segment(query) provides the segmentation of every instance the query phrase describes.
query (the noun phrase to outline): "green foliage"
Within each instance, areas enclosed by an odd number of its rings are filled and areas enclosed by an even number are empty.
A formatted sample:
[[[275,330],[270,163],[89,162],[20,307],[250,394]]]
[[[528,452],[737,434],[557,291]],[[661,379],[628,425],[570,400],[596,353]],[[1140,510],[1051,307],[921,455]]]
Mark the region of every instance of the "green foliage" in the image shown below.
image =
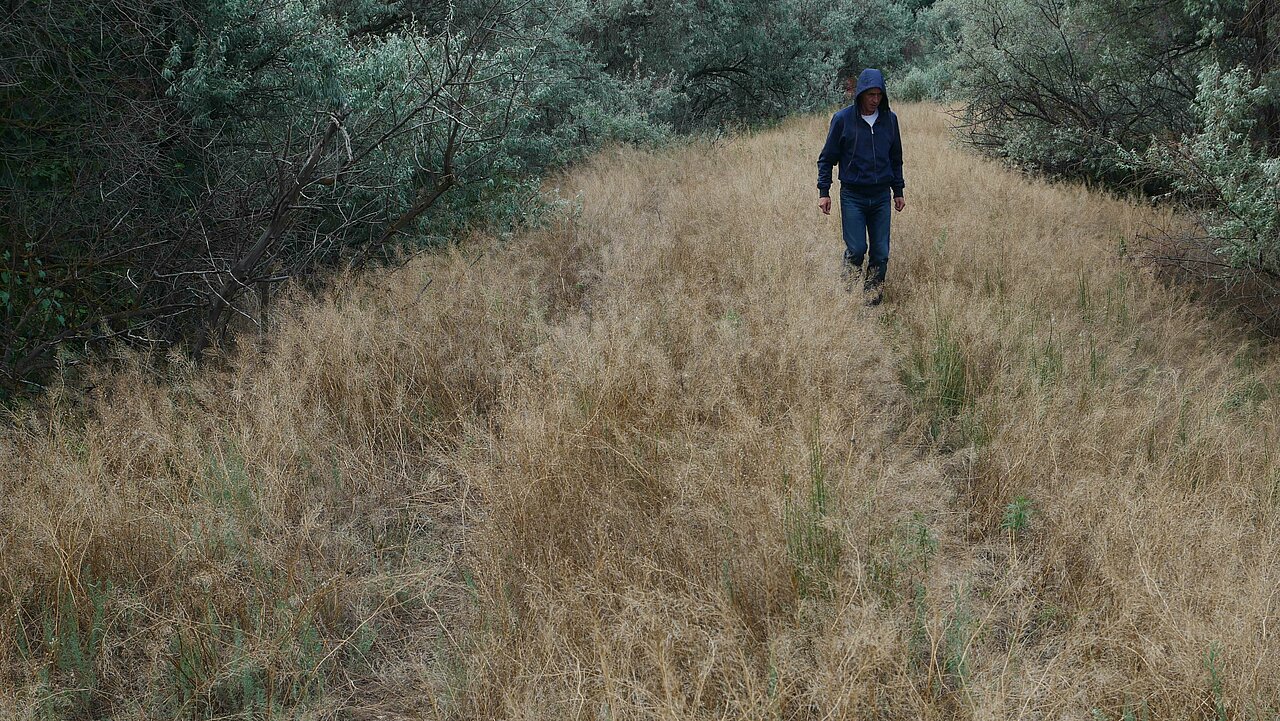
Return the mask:
[[[61,330],[83,317],[84,309],[73,306],[56,278],[50,276],[45,269],[44,259],[39,256],[33,244],[27,244],[19,254],[9,249],[0,254],[0,313],[7,324],[21,329],[11,340],[17,353],[27,348],[38,338]]]
[[[246,618],[222,616],[210,606],[202,620],[179,632],[172,639],[168,653],[172,664],[165,688],[159,690],[168,718],[195,719],[223,716],[251,718],[272,718],[284,711],[305,706],[323,692],[323,676],[317,673],[320,663],[326,658],[325,647],[315,622],[306,612],[279,601],[274,607],[264,605],[248,609]]]
[[[855,73],[863,67],[895,65],[900,59],[910,22],[907,8],[898,2],[869,5],[848,0],[821,2],[817,0],[667,0],[646,4],[633,0],[601,0],[583,26],[582,37],[595,49],[608,72],[617,77],[632,77],[669,90],[671,101],[669,112],[661,117],[680,130],[767,120],[826,106],[840,99],[837,72]]]
[[[915,339],[908,358],[908,364],[901,370],[902,383],[915,399],[920,412],[929,419],[929,435],[935,440],[940,440],[945,436],[952,421],[972,404],[971,391],[969,383],[969,358],[947,318],[935,317],[930,335]],[[969,419],[976,424],[981,421],[977,415]],[[974,430],[981,436],[981,429],[975,426]]]
[[[1103,387],[1107,381],[1106,352],[1099,347],[1095,338],[1091,334],[1088,338],[1087,364],[1088,370],[1087,376],[1090,386]]]
[[[1011,0],[994,4],[982,0],[944,0],[928,9],[922,38],[927,51],[918,73],[936,63],[940,51],[946,51],[951,92],[964,103],[963,119],[971,141],[1021,167],[1056,175],[1092,178],[1114,183],[1131,183],[1138,179],[1124,160],[1126,152],[1145,149],[1154,137],[1165,138],[1191,132],[1197,126],[1193,106],[1197,78],[1205,64],[1223,57],[1248,57],[1243,2],[1162,2],[1140,6],[1116,0]]]
[[[413,247],[416,237],[441,237],[475,222],[499,229],[514,221],[523,207],[510,199],[527,195],[527,179],[606,140],[660,140],[663,132],[631,116],[607,117],[602,106],[638,102],[605,80],[582,47],[567,35],[582,3],[564,4],[560,13],[518,2],[458,2],[454,14],[433,23],[394,17],[387,32],[361,34],[377,11],[373,5],[354,13],[317,2],[291,3],[282,12],[261,13],[260,3],[234,1],[215,4],[187,38],[172,47],[164,71],[172,79],[169,92],[197,128],[216,128],[224,151],[248,169],[250,177],[270,177],[276,159],[259,149],[287,148],[294,138],[310,138],[326,114],[344,112],[342,139],[321,165],[336,181],[313,189],[310,201],[317,210],[307,227],[330,229],[329,253],[339,257],[345,247],[376,239],[385,225],[406,214],[418,201],[423,188],[452,173],[458,189],[416,219],[415,232],[402,238]],[[500,35],[495,16],[521,29],[514,35]]]
[[[1224,694],[1224,662],[1220,645],[1214,642],[1210,647],[1205,656],[1204,664],[1208,675],[1209,689],[1213,702],[1214,721],[1227,721],[1228,717]]]
[[[913,66],[908,69],[902,80],[895,84],[895,95],[897,99],[914,102],[923,101],[943,101],[947,99],[952,79],[951,69],[946,62],[939,62],[924,66]]]
[[[967,358],[959,343],[952,334],[948,325],[941,322],[937,324],[932,347],[932,379],[935,395],[940,409],[949,414],[953,414],[965,404],[968,398],[967,373]]]
[[[913,603],[922,604],[925,591],[922,585],[922,579],[928,572],[932,561],[939,549],[939,542],[935,533],[930,530],[925,516],[917,511],[909,521],[898,526],[885,540],[871,551],[867,563],[868,586],[885,605],[894,605],[909,597]],[[917,613],[923,612],[921,606],[917,605]]]
[[[1005,506],[1000,526],[1002,530],[1008,532],[1011,537],[1016,537],[1026,531],[1029,527],[1033,512],[1033,505],[1031,499],[1025,496],[1019,496]]]
[[[821,447],[815,431],[810,452],[808,483],[800,497],[789,499],[784,509],[784,526],[788,556],[792,564],[794,581],[800,597],[824,596],[830,593],[832,581],[841,556],[842,548],[838,532],[831,524],[831,501]]]
[[[340,634],[349,641],[343,658],[350,667],[367,666],[367,657],[377,638],[375,625],[369,619],[352,629],[324,629],[321,624],[334,622],[317,614],[315,599],[245,595],[233,608],[219,607],[209,595],[202,610],[169,618],[168,645],[158,658],[165,672],[145,686],[145,693],[126,699],[118,698],[121,680],[101,676],[104,657],[131,652],[121,633],[136,633],[138,620],[127,617],[135,609],[143,608],[143,601],[131,591],[95,577],[89,568],[80,569],[77,588],[70,583],[59,587],[44,607],[24,608],[13,641],[17,652],[39,680],[40,702],[32,709],[40,719],[92,719],[112,717],[127,707],[173,719],[242,718],[274,718],[293,715],[323,695],[325,684],[324,663],[339,658],[331,652],[334,634]]]
[[[1119,714],[1116,718],[1117,721],[1150,721],[1151,716],[1149,707],[1145,701],[1138,706],[1127,704],[1122,708]],[[1110,721],[1111,717],[1101,709],[1095,708],[1091,712],[1091,717],[1096,721]]]
[[[914,12],[910,26],[908,47],[910,51],[905,64],[899,71],[901,78],[895,85],[895,97],[909,101],[945,101],[951,98],[961,25],[962,7],[960,0],[941,0],[937,2],[912,3]]]
[[[979,629],[978,621],[971,612],[968,600],[958,587],[954,594],[954,613],[948,618],[944,631],[944,651],[943,668],[954,688],[962,688],[970,677],[969,650]]]
[[[19,656],[36,670],[42,690],[48,691],[34,710],[42,718],[92,717],[99,706],[97,696],[99,690],[98,663],[103,651],[108,626],[106,610],[114,589],[110,581],[99,581],[85,570],[79,579],[84,585],[80,591],[61,585],[48,606],[34,618],[36,629],[19,626],[13,640]]]
[[[1169,177],[1175,191],[1202,211],[1203,222],[1211,238],[1213,252],[1235,267],[1252,267],[1280,274],[1280,161],[1266,147],[1251,142],[1258,125],[1259,110],[1269,97],[1268,89],[1256,81],[1249,69],[1241,66],[1225,71],[1214,62],[1201,70],[1193,109],[1199,130],[1182,136],[1178,142],[1156,142],[1141,157],[1137,152],[1127,156],[1134,167]]]
[[[1055,383],[1062,377],[1065,365],[1061,349],[1061,340],[1055,337],[1052,326],[1043,344],[1032,349],[1034,354],[1031,360],[1032,369],[1039,383],[1045,386]]]

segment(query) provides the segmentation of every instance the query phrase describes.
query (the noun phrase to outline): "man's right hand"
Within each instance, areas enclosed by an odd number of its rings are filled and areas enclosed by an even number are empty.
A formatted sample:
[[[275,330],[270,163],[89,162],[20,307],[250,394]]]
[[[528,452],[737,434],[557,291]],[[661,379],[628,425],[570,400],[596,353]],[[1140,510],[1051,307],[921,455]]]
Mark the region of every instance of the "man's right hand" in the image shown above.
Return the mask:
[[[821,197],[818,202],[818,206],[824,215],[829,215],[831,210],[831,197]]]

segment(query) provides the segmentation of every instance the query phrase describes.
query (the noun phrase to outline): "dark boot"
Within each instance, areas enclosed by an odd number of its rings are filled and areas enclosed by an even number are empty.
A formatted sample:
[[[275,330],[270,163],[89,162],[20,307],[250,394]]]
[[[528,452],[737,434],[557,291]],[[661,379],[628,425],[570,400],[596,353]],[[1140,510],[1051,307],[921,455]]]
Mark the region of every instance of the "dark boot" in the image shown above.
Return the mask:
[[[857,283],[863,276],[863,269],[861,264],[856,264],[847,260],[843,263],[840,277],[845,286],[847,291],[852,292]]]
[[[877,282],[869,278],[863,285],[864,294],[867,298],[866,305],[873,307],[880,305],[883,300],[883,288],[881,282]]]

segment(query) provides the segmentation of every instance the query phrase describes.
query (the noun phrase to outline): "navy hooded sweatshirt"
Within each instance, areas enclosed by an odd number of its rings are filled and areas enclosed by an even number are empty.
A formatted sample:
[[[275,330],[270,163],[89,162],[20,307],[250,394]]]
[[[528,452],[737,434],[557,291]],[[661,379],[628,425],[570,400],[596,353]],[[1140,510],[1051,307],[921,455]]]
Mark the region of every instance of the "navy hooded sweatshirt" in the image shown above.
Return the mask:
[[[818,186],[820,197],[830,197],[832,166],[839,165],[839,179],[843,187],[864,191],[891,188],[895,197],[903,195],[902,147],[897,117],[890,109],[888,96],[881,71],[874,69],[864,69],[859,76],[853,104],[837,112],[832,119],[828,136],[818,159]],[[873,126],[869,126],[860,116],[858,99],[867,89],[878,88],[884,94],[878,109],[879,114]]]

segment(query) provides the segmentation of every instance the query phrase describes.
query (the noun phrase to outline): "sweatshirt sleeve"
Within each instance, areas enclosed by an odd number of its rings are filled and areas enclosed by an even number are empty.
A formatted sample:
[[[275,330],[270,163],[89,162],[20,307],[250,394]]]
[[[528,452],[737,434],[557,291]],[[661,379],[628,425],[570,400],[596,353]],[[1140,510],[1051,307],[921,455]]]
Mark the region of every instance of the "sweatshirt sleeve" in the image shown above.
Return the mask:
[[[890,159],[893,178],[891,184],[893,197],[902,197],[905,185],[903,174],[903,153],[900,130],[896,115],[894,115],[894,139],[890,147]]]
[[[818,171],[818,178],[817,185],[820,197],[829,197],[832,180],[832,166],[839,162],[841,153],[841,142],[842,130],[839,113],[833,115],[828,136],[820,153],[817,161]]]

